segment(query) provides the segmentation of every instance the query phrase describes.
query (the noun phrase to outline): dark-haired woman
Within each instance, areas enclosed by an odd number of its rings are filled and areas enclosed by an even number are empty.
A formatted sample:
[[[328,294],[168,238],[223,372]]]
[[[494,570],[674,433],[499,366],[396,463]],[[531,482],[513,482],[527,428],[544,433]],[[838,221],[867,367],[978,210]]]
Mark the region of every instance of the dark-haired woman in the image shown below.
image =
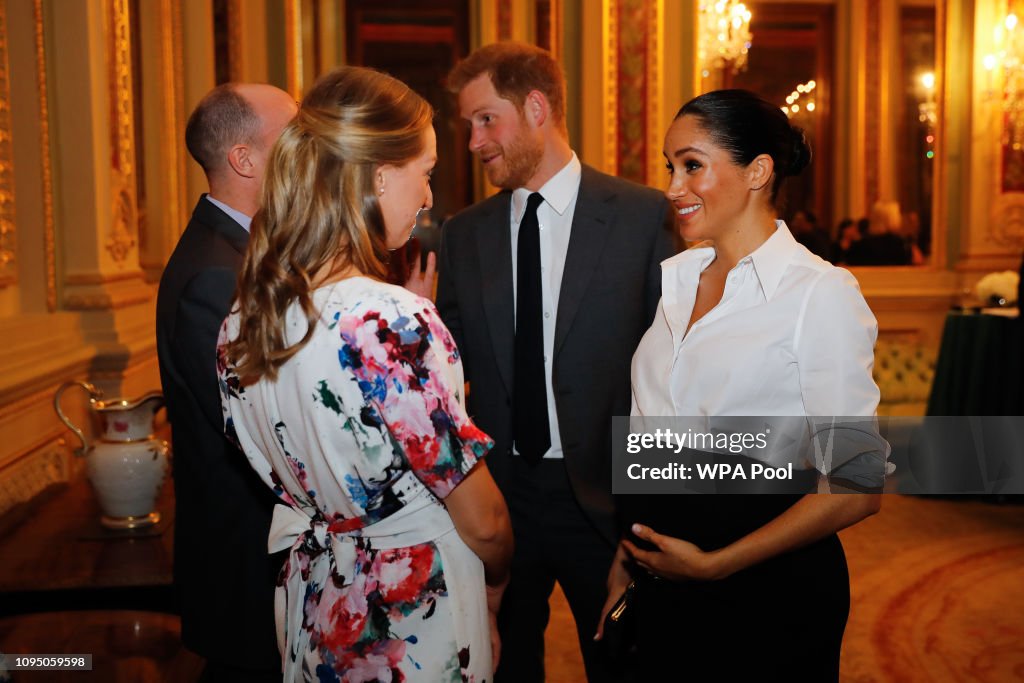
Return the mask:
[[[492,680],[497,610],[513,547],[507,508],[482,459],[493,442],[472,423],[464,409],[462,367],[455,344],[431,303],[385,281],[387,252],[407,242],[419,210],[431,207],[430,175],[437,158],[431,106],[400,81],[369,69],[346,66],[322,77],[304,98],[294,121],[285,128],[268,161],[262,204],[238,281],[238,300],[221,333],[218,363],[226,429],[282,503],[275,508],[269,543],[270,551],[290,550],[277,589],[276,619],[286,681],[391,681]]]
[[[666,134],[664,152],[671,181],[665,193],[676,209],[679,229],[686,240],[703,242],[662,263],[663,299],[655,319],[636,351],[632,366],[633,415],[708,418],[727,416],[873,416],[880,394],[870,375],[877,324],[851,275],[807,251],[777,217],[775,202],[782,182],[807,166],[811,153],[800,130],[792,128],[778,107],[746,91],[726,90],[704,94],[683,106]],[[625,497],[620,502],[624,522],[630,525],[609,576],[609,607],[633,577],[636,581],[640,680],[837,682],[840,645],[849,607],[849,582],[844,554],[836,532],[878,511],[879,495],[793,495],[702,495]],[[815,470],[797,473],[816,490]]]

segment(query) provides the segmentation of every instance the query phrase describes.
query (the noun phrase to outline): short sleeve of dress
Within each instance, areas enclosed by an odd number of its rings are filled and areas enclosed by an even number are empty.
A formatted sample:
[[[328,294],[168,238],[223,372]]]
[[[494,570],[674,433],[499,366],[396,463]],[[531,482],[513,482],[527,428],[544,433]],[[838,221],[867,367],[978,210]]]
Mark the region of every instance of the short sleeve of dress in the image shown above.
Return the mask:
[[[451,336],[431,302],[410,296],[394,298],[377,306],[365,306],[338,319],[342,346],[338,353],[341,366],[355,374],[366,403],[361,418],[365,424],[386,428],[394,448],[415,474],[438,498],[444,499],[493,445],[493,441],[472,423],[464,407],[462,370],[459,355]]]

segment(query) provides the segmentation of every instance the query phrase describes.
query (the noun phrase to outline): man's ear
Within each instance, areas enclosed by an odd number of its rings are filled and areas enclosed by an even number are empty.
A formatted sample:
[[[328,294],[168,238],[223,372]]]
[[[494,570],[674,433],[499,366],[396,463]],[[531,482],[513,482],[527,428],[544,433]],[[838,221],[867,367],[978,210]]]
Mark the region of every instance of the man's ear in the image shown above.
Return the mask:
[[[249,145],[237,144],[230,148],[227,155],[228,162],[234,172],[239,175],[247,178],[251,178],[255,177],[255,165],[250,156],[251,152]]]
[[[533,123],[535,127],[540,127],[547,121],[550,116],[550,106],[546,96],[538,90],[532,90],[526,97],[523,107],[526,117]]]
[[[749,185],[750,189],[755,190],[760,190],[766,187],[773,177],[774,171],[774,162],[770,155],[765,154],[761,154],[751,161],[747,168]]]

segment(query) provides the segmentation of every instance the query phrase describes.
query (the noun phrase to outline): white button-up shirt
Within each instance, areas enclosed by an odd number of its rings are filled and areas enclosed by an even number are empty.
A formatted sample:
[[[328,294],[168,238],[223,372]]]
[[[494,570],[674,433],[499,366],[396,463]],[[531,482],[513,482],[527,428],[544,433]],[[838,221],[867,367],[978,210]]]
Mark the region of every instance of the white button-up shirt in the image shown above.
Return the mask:
[[[721,302],[685,331],[694,307],[700,275],[716,257],[714,247],[697,246],[662,262],[663,297],[654,321],[640,343],[632,362],[632,414],[643,416],[874,416],[880,393],[872,378],[873,352],[878,326],[851,273],[824,261],[796,242],[783,222],[778,220],[775,233],[729,272]]]
[[[542,290],[543,328],[548,416],[551,446],[544,457],[549,458],[563,457],[552,383],[552,366],[556,319],[561,282],[568,249],[576,201],[580,185],[582,168],[574,152],[571,160],[539,190],[543,200],[537,210],[542,277]],[[531,190],[520,188],[513,191],[511,205],[511,241],[513,292],[514,299],[517,291],[517,249],[519,228]]]

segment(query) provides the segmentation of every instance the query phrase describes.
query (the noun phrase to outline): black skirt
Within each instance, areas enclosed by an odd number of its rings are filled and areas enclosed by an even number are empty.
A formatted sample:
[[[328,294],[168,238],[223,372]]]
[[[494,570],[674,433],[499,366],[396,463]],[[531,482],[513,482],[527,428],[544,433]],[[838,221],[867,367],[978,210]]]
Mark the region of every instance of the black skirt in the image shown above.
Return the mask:
[[[812,683],[838,681],[840,647],[849,611],[849,578],[845,556],[839,538],[834,534],[815,543],[771,559],[719,581],[677,582],[652,578],[639,569],[635,602],[638,628],[638,645],[635,665],[641,681],[779,681]],[[708,551],[724,547],[777,517],[799,500],[801,495],[736,495],[622,496],[617,499],[623,524],[641,522],[658,532],[687,540]]]

